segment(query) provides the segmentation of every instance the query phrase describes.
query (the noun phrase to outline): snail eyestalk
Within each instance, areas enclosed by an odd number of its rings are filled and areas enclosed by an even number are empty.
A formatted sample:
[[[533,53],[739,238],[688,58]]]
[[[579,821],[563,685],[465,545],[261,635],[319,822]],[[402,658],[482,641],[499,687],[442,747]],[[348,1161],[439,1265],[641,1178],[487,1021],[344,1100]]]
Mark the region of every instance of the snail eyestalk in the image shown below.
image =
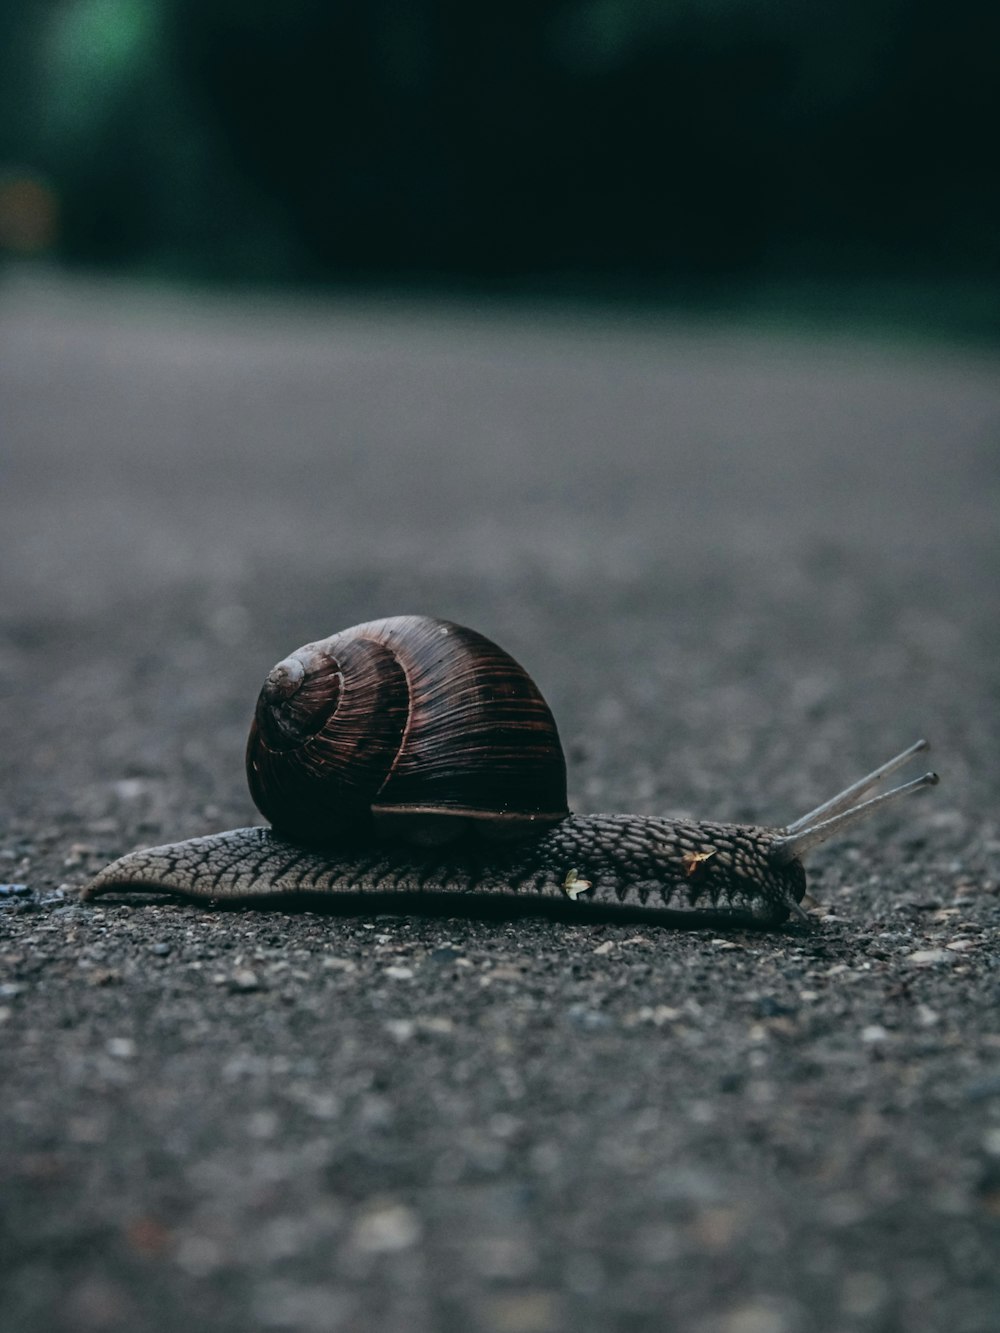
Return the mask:
[[[808,813],[789,824],[784,831],[789,835],[813,827],[819,822],[852,808],[856,800],[870,791],[887,777],[901,768],[915,755],[929,750],[931,744],[925,739],[920,739],[904,751]]]
[[[938,784],[939,778],[935,772],[928,772],[920,777],[822,821],[800,829],[788,836],[776,838],[772,843],[771,858],[776,865],[786,864],[791,860],[799,858],[808,851],[858,823],[868,819],[877,809],[890,802],[896,801],[902,796]]]

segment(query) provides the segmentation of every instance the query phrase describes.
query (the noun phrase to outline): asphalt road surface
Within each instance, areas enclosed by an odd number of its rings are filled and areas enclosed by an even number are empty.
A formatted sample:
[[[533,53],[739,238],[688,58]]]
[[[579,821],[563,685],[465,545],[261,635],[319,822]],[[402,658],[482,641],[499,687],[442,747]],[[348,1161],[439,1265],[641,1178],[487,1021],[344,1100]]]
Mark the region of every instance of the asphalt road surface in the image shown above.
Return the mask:
[[[194,298],[14,274],[0,288],[0,669],[3,681],[0,882],[27,887],[0,897],[0,1327],[13,1333],[228,1330],[545,1333],[566,1329],[716,1333],[983,1333],[1000,1328],[1000,1152],[998,584],[1000,374],[985,353],[476,306]],[[530,667],[560,720],[575,807],[783,824],[926,732],[943,784],[811,857],[812,923],[755,935],[459,912],[447,916],[215,910],[155,898],[78,903],[75,892],[100,865],[130,848],[252,822],[241,755],[254,696],[268,668],[294,646],[363,619],[409,610],[441,615],[482,629]]]

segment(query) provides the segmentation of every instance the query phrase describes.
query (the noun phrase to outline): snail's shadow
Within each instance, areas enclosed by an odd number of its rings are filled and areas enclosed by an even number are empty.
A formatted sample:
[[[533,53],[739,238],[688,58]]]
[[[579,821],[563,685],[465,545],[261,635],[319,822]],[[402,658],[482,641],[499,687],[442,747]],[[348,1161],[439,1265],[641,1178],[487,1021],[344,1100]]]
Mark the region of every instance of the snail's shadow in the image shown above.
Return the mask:
[[[306,913],[336,918],[359,918],[377,916],[432,918],[454,918],[482,921],[505,922],[532,919],[587,926],[629,924],[684,930],[749,930],[758,933],[806,934],[809,928],[798,922],[767,923],[739,910],[684,910],[525,897],[485,893],[460,897],[452,893],[421,893],[417,903],[412,892],[396,893],[339,893],[333,898],[326,894],[284,894],[255,898],[253,902],[197,899],[178,894],[135,895],[124,889],[120,893],[101,895],[101,903],[151,908],[169,903],[197,906],[203,910],[252,914],[271,912],[286,914]]]

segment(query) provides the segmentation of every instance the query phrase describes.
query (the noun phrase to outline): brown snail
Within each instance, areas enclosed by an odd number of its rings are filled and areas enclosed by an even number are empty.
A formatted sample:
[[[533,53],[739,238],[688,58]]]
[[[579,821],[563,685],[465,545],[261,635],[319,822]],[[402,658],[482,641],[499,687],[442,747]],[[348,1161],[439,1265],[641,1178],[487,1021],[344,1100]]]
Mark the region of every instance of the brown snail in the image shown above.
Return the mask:
[[[86,899],[114,890],[168,891],[194,899],[248,901],[303,894],[410,894],[412,902],[446,893],[493,892],[655,909],[665,922],[718,919],[776,926],[796,912],[806,889],[803,854],[892,800],[938,782],[932,772],[866,801],[860,799],[927,746],[923,740],[784,828],[679,821],[652,816],[571,814],[567,808],[565,763],[553,715],[528,674],[490,640],[458,625],[424,617],[397,617],[365,623],[299,649],[271,670],[261,690],[247,747],[247,770],[252,798],[273,828],[251,827],[135,852],[104,868],[82,891]]]

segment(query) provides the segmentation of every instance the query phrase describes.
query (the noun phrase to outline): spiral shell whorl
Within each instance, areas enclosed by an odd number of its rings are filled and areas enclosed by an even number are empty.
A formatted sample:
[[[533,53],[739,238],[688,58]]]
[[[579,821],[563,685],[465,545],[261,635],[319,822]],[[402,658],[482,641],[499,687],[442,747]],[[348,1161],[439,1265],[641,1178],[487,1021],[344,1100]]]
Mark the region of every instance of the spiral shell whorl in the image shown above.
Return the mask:
[[[544,699],[523,669],[487,638],[463,627],[425,617],[397,617],[360,625],[297,650],[271,671],[262,689],[248,743],[247,772],[252,797],[259,810],[281,833],[315,843],[366,832],[373,820],[388,826],[387,833],[419,841],[444,841],[461,833],[471,820],[480,831],[499,837],[543,830],[566,815],[565,765],[555,723]]]

